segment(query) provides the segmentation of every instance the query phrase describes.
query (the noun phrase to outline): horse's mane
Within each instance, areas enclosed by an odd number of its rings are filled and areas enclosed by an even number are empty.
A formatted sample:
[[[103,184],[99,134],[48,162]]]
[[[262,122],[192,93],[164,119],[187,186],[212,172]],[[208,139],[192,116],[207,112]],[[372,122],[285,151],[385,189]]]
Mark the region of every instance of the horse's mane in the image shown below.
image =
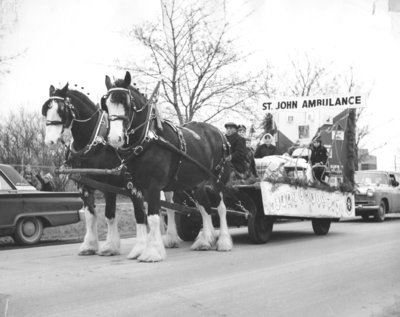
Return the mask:
[[[148,100],[144,94],[139,91],[139,89],[131,85],[130,86],[126,88],[129,89],[131,92],[134,98],[143,104],[146,104]],[[115,82],[115,86],[118,87],[123,87],[125,86],[125,82],[124,79],[117,79]]]
[[[68,90],[67,95],[67,97],[71,98],[72,102],[73,104],[74,102],[73,101],[78,101],[78,102],[86,105],[94,110],[94,111],[97,110],[97,106],[96,105],[87,95],[82,92],[75,90]]]

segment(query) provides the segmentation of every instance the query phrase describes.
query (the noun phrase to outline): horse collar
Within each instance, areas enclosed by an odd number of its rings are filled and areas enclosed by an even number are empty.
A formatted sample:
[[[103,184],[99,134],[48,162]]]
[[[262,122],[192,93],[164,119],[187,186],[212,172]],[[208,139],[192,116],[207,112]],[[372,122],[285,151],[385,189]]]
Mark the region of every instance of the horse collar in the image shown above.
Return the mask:
[[[95,113],[99,113],[99,114],[95,128],[88,144],[80,150],[76,150],[74,147],[74,143],[71,143],[70,148],[71,155],[74,157],[83,156],[90,156],[95,150],[98,144],[106,145],[106,141],[109,130],[109,125],[107,115],[105,112],[96,111]]]

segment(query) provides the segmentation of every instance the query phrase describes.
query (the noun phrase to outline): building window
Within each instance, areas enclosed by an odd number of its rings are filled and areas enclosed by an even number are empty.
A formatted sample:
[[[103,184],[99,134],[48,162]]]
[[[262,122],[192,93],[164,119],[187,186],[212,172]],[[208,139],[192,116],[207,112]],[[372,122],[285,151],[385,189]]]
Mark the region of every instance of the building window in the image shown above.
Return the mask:
[[[300,125],[299,128],[299,139],[305,139],[309,138],[309,126],[307,125]]]

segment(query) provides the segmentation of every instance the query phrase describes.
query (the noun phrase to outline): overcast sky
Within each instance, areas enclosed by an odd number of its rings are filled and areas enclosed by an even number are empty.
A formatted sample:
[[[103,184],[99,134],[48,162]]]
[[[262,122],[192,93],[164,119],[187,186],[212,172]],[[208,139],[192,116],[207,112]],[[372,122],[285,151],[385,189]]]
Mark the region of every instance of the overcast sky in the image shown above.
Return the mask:
[[[371,150],[383,143],[388,144],[372,154],[378,155],[379,168],[393,168],[394,152],[400,148],[400,28],[396,28],[396,23],[400,24],[400,13],[388,13],[388,0],[236,0],[225,0],[227,14],[235,26],[232,30],[240,50],[253,53],[247,65],[250,69],[261,69],[267,60],[278,68],[290,72],[290,61],[305,54],[330,65],[334,71],[340,72],[352,66],[359,81],[363,83],[366,90],[372,88],[365,121],[369,119],[374,130],[368,143]],[[1,109],[9,109],[21,104],[39,110],[48,95],[49,84],[64,85],[67,81],[84,87],[96,102],[105,91],[104,80],[105,74],[123,77],[112,65],[115,59],[142,59],[142,50],[123,35],[134,25],[147,20],[154,20],[160,17],[160,0],[135,1],[131,0],[104,1],[100,0],[16,0],[2,0],[2,20],[11,25],[0,40],[0,55],[10,55],[26,51],[23,55],[8,65],[9,74],[2,74],[0,78],[0,93]],[[13,3],[17,3],[16,15],[13,11]]]

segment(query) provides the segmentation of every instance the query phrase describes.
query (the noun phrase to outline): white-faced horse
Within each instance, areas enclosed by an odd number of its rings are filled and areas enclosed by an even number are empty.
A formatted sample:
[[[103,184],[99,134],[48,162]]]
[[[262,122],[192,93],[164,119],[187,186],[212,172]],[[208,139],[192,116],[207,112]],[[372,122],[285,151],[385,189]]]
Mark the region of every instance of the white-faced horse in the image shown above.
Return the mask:
[[[228,147],[226,138],[217,128],[205,123],[191,122],[182,127],[177,127],[165,121],[159,120],[152,99],[148,100],[135,88],[131,86],[131,78],[128,71],[125,78],[114,83],[106,76],[107,95],[102,98],[102,108],[108,112],[110,120],[109,142],[118,149],[120,153],[125,159],[125,163],[138,189],[143,192],[150,230],[148,236],[145,227],[138,231],[138,240],[142,242],[142,251],[136,255],[140,261],[150,262],[163,260],[166,254],[160,233],[160,191],[183,191],[191,195],[202,216],[203,228],[192,246],[192,250],[208,250],[215,246],[218,251],[228,251],[232,249],[232,242],[228,229],[226,217],[226,209],[223,199],[223,188],[230,175],[230,169],[225,159],[228,155]],[[220,219],[220,230],[218,237],[215,232],[210,215],[211,207],[217,207]],[[168,225],[175,222],[168,219]]]
[[[69,165],[76,168],[86,168],[109,169],[120,165],[120,159],[114,148],[106,144],[105,140],[108,134],[109,124],[106,113],[97,106],[82,92],[68,89],[68,84],[62,89],[56,89],[50,85],[50,96],[42,108],[42,113],[46,118],[46,132],[45,141],[47,145],[54,146],[62,139],[64,130],[69,129],[73,139],[70,148]],[[97,218],[94,199],[94,189],[87,186],[82,186],[81,191],[84,204],[86,223],[86,235],[80,249],[79,255],[91,255],[96,254],[109,256],[120,254],[120,238],[116,215],[116,194],[111,192],[104,192],[106,204],[105,209],[105,214],[108,228],[106,242],[99,248],[97,226]],[[90,176],[91,179],[117,187],[124,187],[125,183],[123,176],[102,175],[100,176]],[[145,222],[145,217],[142,200],[137,197],[131,196],[134,207],[136,220],[140,228]]]

